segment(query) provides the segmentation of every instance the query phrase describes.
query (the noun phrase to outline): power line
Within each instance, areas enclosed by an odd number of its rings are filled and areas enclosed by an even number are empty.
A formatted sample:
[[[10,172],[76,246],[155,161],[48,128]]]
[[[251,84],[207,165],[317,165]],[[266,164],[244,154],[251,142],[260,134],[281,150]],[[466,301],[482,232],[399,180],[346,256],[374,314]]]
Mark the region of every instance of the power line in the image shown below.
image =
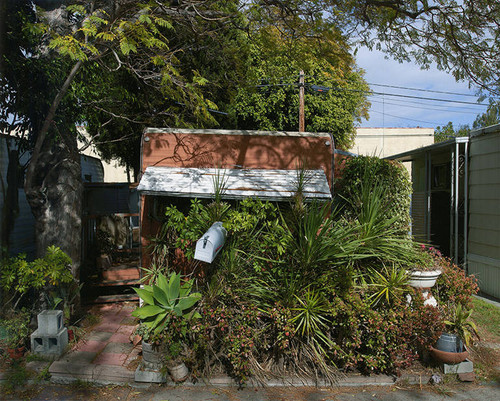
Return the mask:
[[[320,86],[323,90],[317,92],[321,93],[327,92],[330,90],[351,92],[364,93],[369,95],[367,96],[378,95],[411,99],[428,100],[426,101],[442,102],[449,103],[464,104],[476,106],[488,107],[490,105],[488,104],[448,99],[426,97],[400,94],[388,93],[381,92],[352,89],[337,87]],[[267,84],[257,85],[254,87],[262,87],[285,86],[298,86],[298,83],[291,83],[287,84]],[[311,88],[311,84],[305,84],[310,88]]]
[[[468,97],[472,97],[477,98],[477,96],[470,94],[466,94],[454,92],[442,91],[435,90],[414,88],[401,86],[382,84],[368,83],[369,85],[374,86],[384,87],[407,90],[416,91],[435,93],[454,95]]]
[[[413,108],[421,109],[426,110],[430,110],[448,112],[464,114],[472,114],[476,115],[479,113],[477,112],[461,110],[453,110],[440,108],[438,109],[429,107],[417,106],[422,103],[412,102],[407,102],[409,103],[418,104],[416,106],[399,103],[384,102],[386,105],[391,105],[400,107]],[[382,104],[383,102],[375,100],[372,100],[369,102]],[[434,107],[438,107],[440,106],[436,106]]]
[[[443,125],[443,123],[429,122],[429,121],[413,119],[407,117],[403,117],[382,112],[374,110],[370,110],[370,111],[392,117],[397,118],[404,120],[408,120],[417,122],[421,122],[429,124],[438,125]]]
[[[471,105],[478,106],[488,107],[490,105],[487,104],[471,102],[455,100],[442,99],[438,98],[431,98],[427,97],[417,96],[398,94],[394,94],[378,92],[370,91],[372,92],[366,92],[373,94],[386,96],[397,97],[412,99],[416,99],[433,101],[450,103],[465,104]]]

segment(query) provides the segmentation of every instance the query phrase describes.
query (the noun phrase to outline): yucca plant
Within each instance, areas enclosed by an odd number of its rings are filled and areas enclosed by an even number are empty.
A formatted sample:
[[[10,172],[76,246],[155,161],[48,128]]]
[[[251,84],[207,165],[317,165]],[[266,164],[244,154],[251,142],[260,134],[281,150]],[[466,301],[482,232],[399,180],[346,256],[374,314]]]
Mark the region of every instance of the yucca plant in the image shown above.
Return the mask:
[[[402,297],[404,293],[408,288],[408,284],[409,278],[406,270],[393,264],[390,270],[385,264],[381,270],[377,270],[373,268],[368,268],[368,279],[369,283],[367,285],[369,290],[373,291],[373,293],[370,297],[372,306],[385,301],[388,305],[392,305],[395,299]]]
[[[297,331],[303,336],[308,336],[320,333],[323,331],[328,331],[329,322],[328,318],[329,314],[329,310],[328,305],[320,293],[310,289],[308,289],[303,297],[295,296],[298,303],[297,307],[291,309],[297,314],[290,320],[295,326]]]
[[[458,303],[452,311],[450,318],[450,320],[445,320],[444,323],[448,332],[452,334],[456,334],[468,346],[473,344],[473,337],[479,338],[476,325],[470,318],[473,310],[469,310],[462,308],[462,305]]]
[[[144,306],[137,308],[131,315],[142,319],[142,324],[148,328],[151,333],[158,334],[167,327],[173,315],[186,318],[195,317],[200,317],[200,315],[191,311],[192,307],[201,299],[201,293],[191,293],[193,284],[193,280],[188,280],[181,284],[181,275],[176,273],[172,273],[167,277],[162,274],[158,275],[156,282],[152,285],[148,285],[141,289],[133,288],[144,302]]]

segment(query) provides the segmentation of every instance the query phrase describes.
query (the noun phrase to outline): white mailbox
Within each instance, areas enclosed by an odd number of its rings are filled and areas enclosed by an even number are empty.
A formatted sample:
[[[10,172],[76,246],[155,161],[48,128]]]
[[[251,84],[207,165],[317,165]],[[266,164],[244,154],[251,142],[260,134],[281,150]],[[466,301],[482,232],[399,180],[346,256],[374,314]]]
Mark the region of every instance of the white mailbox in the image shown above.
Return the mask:
[[[223,246],[227,235],[227,230],[223,227],[222,222],[215,222],[203,236],[197,241],[194,259],[210,263],[213,261]]]

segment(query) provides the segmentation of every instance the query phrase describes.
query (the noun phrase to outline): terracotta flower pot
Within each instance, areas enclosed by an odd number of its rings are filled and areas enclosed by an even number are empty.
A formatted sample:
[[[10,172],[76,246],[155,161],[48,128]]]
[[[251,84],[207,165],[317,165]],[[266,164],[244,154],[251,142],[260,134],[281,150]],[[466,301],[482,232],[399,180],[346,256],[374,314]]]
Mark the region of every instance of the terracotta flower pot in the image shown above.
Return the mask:
[[[457,364],[466,360],[469,355],[468,351],[466,350],[462,352],[451,352],[441,351],[432,347],[430,349],[431,354],[435,360],[441,363],[452,364]]]
[[[25,352],[25,348],[23,345],[22,347],[14,348],[7,348],[7,352],[9,355],[11,359],[16,360],[22,358]]]

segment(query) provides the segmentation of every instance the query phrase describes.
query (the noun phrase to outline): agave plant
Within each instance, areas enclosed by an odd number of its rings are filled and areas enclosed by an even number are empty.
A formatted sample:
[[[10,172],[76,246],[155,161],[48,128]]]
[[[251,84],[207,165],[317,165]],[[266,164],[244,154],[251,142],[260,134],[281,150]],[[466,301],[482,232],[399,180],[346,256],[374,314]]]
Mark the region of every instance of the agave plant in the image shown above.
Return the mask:
[[[191,293],[193,284],[193,280],[188,280],[181,284],[181,279],[180,274],[175,273],[171,273],[168,278],[164,274],[159,274],[155,284],[145,286],[141,289],[133,288],[144,302],[144,306],[138,308],[131,314],[141,319],[143,324],[154,334],[158,334],[167,327],[173,315],[180,316],[187,318],[192,317],[199,317],[199,314],[191,312],[192,307],[201,299],[201,293]]]

